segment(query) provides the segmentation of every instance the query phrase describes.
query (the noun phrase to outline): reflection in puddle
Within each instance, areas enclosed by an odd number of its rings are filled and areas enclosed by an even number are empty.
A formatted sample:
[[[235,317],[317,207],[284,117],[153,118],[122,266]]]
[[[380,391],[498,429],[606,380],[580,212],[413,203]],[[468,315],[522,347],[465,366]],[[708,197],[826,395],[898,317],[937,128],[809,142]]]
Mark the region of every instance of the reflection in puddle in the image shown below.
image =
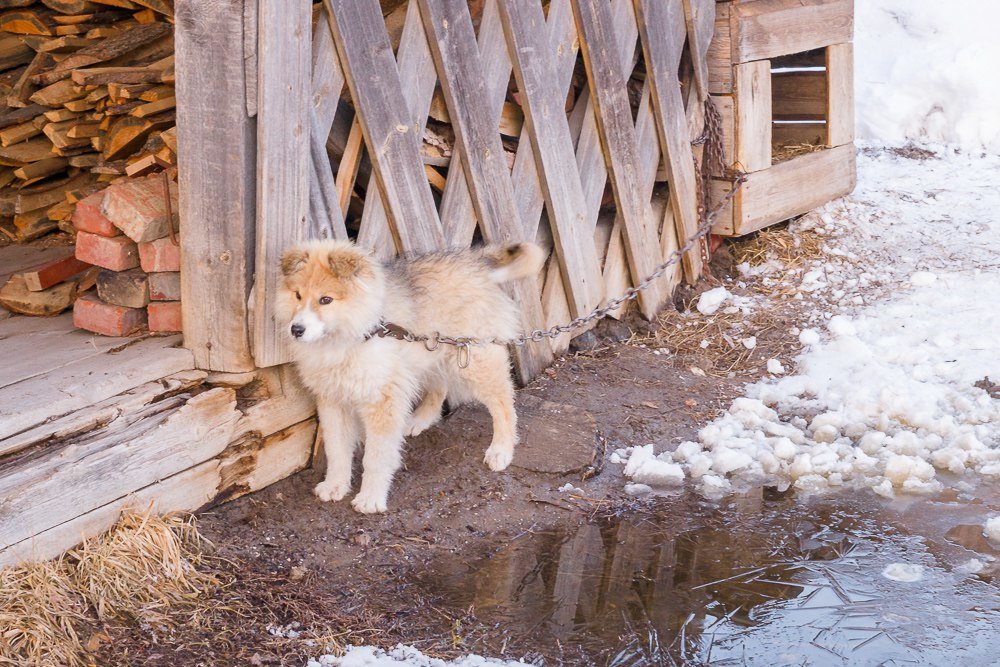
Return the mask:
[[[424,582],[454,608],[472,608],[478,620],[496,627],[511,655],[530,648],[548,657],[545,664],[650,665],[660,664],[849,665],[947,664],[961,658],[969,665],[1000,665],[1000,594],[988,574],[977,577],[962,569],[940,563],[948,545],[893,526],[876,512],[844,508],[846,504],[808,506],[742,499],[720,509],[692,508],[690,503],[656,510],[656,515],[528,533],[476,563],[441,563]],[[894,582],[881,574],[888,564],[902,562],[924,567],[920,582]]]

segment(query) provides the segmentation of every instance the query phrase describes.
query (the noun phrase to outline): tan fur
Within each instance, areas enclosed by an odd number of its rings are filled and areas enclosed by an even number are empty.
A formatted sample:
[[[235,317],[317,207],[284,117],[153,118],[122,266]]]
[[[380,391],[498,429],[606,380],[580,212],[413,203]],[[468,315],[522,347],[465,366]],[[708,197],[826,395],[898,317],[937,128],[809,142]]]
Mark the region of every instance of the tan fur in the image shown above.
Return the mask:
[[[508,351],[499,343],[472,348],[469,367],[459,369],[456,348],[443,345],[431,352],[424,345],[387,338],[364,338],[380,322],[391,322],[417,334],[473,337],[509,341],[520,333],[517,307],[498,284],[538,274],[545,260],[544,251],[532,244],[523,243],[508,247],[430,254],[384,264],[349,242],[313,242],[286,252],[282,259],[283,284],[279,292],[277,315],[289,337],[292,355],[305,385],[316,397],[327,459],[327,476],[314,490],[322,500],[341,500],[350,490],[353,455],[359,441],[364,438],[363,472],[360,489],[352,504],[359,512],[386,512],[388,489],[401,461],[403,437],[420,433],[440,420],[443,403],[476,400],[487,407],[493,420],[494,437],[484,460],[493,471],[508,467],[518,438]]]

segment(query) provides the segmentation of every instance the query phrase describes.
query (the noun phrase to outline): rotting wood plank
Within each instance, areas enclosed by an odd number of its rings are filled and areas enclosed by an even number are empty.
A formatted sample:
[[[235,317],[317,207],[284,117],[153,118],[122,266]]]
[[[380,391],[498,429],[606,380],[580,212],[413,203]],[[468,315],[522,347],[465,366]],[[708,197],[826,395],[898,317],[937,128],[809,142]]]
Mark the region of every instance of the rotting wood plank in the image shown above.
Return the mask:
[[[311,126],[310,110],[311,38],[311,4],[300,2],[288,3],[277,0],[259,0],[257,163],[257,216],[255,264],[253,354],[258,367],[267,367],[286,362],[289,356],[275,316],[275,301],[280,280],[279,257],[287,248],[307,238],[309,233],[309,173]]]
[[[853,43],[830,45],[826,50],[826,61],[827,89],[826,94],[827,108],[826,112],[827,130],[826,146],[833,147],[853,143],[854,139],[854,58]]]
[[[735,152],[735,160],[739,168],[746,172],[753,172],[765,169],[771,166],[772,97],[770,62],[765,60],[741,64],[734,66]]]
[[[28,452],[6,463],[0,476],[0,496],[6,500],[0,508],[0,548],[15,544],[124,496],[212,458],[222,452],[231,441],[239,414],[234,390],[214,389],[194,396],[180,395],[147,406],[92,437],[84,436],[39,459]],[[91,483],[100,478],[101,484]]]
[[[243,104],[246,86],[242,46],[242,7],[228,2],[197,0],[176,0],[176,45],[179,75],[176,87],[179,105],[177,113],[178,161],[184,165],[178,174],[180,219],[184,250],[182,254],[182,315],[185,342],[199,368],[235,372],[255,368],[249,341],[247,302],[255,232],[255,148],[254,125]],[[246,4],[255,6],[255,0],[246,0]]]
[[[542,7],[529,3],[500,3],[504,27],[525,112],[525,128],[533,145],[538,174],[544,193],[554,240],[556,256],[560,264],[571,313],[575,317],[586,315],[603,300],[604,285],[591,236],[579,233],[579,229],[586,223],[587,213],[583,205],[583,192],[568,124],[564,111],[565,97],[552,87],[557,68],[550,58],[538,56],[547,53]]]
[[[854,0],[756,0],[752,2],[739,2],[731,5],[732,63],[742,63],[802,52],[839,43],[851,42],[853,37]]]
[[[331,19],[335,41],[359,117],[387,213],[390,230],[398,248],[405,253],[426,252],[444,247],[444,237],[434,200],[424,172],[420,151],[421,120],[411,114],[377,0],[323,0]]]
[[[44,375],[13,384],[0,390],[0,439],[9,437],[26,430],[51,418],[61,416],[114,396],[138,385],[194,368],[192,353],[186,349],[171,347],[180,343],[180,335],[162,338],[139,339],[116,352],[110,358],[110,352],[92,357],[58,368]]]
[[[480,56],[466,0],[419,0],[427,34],[441,76],[442,86],[462,160],[462,171],[450,171],[450,179],[465,178],[486,243],[504,245],[524,240],[524,226],[519,219],[506,159],[495,119],[489,104],[484,63]],[[506,285],[518,305],[522,330],[528,331],[545,326],[539,297],[540,293],[536,278],[532,277]],[[547,340],[514,349],[516,366],[520,380],[526,384],[551,363],[553,356]]]
[[[189,390],[201,384],[206,378],[205,371],[191,370],[175,374],[140,385],[125,392],[53,420],[46,422],[28,430],[0,441],[0,458],[27,448],[44,444],[52,440],[73,437],[107,425],[126,414],[158,400]]]
[[[652,96],[654,115],[668,180],[671,185],[671,208],[681,242],[693,236],[699,226],[695,170],[687,128],[686,115],[677,74],[686,32],[682,8],[676,3],[661,3],[650,0],[635,0],[636,14]],[[686,279],[693,284],[700,278],[702,267],[701,249],[697,246],[683,255],[682,262]]]
[[[414,2],[407,5],[396,60],[396,68],[400,82],[407,82],[402,91],[405,104],[419,137],[423,134],[437,78],[431,54],[418,8]],[[358,238],[360,244],[372,249],[376,256],[383,259],[393,256],[400,249],[391,229],[381,185],[376,174],[372,172],[368,176],[367,193]],[[422,178],[424,173],[421,160],[420,171]],[[441,229],[442,242],[445,232]]]
[[[588,0],[574,0],[574,9],[598,127],[617,206],[617,214],[621,219],[621,229],[634,284],[652,273],[662,260],[656,224],[648,216],[650,201],[640,184],[638,145],[626,88],[626,81],[619,63],[611,9],[607,4]],[[639,295],[640,307],[646,317],[652,319],[668,296],[666,281],[662,279],[653,282]]]

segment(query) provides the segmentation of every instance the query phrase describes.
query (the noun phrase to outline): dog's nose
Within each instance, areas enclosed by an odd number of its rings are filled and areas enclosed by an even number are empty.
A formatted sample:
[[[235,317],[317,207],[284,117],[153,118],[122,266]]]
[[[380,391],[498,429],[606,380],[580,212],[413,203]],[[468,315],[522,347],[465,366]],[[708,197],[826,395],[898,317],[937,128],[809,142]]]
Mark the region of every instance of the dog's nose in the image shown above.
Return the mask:
[[[296,338],[301,338],[305,332],[305,327],[300,324],[293,324],[290,329],[292,336]]]

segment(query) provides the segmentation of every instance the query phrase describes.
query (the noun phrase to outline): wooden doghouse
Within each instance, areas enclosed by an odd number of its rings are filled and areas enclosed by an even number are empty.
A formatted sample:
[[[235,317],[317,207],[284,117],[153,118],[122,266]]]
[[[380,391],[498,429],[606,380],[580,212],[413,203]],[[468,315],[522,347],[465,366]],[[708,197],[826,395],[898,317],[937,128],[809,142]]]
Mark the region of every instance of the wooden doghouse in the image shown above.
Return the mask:
[[[34,318],[14,317],[0,323],[0,335],[18,370],[0,377],[0,565],[30,557],[47,558],[108,527],[127,503],[152,504],[158,511],[191,510],[256,490],[309,465],[317,428],[312,401],[296,386],[272,311],[283,249],[308,238],[353,238],[383,257],[482,242],[538,241],[552,251],[543,274],[512,289],[524,312],[524,329],[563,323],[637,283],[698,228],[697,175],[691,142],[701,134],[708,87],[707,50],[715,21],[714,0],[523,1],[367,0],[245,0],[233,2],[177,0],[174,15],[183,337],[100,338]],[[699,277],[703,256],[696,248],[637,300],[638,310],[650,317],[668,300],[676,283]],[[521,380],[529,379],[569,345],[565,337],[518,350],[516,365]],[[455,136],[443,142],[428,129],[444,123]]]
[[[857,178],[854,144],[853,53],[853,0],[731,0],[718,3],[714,38],[709,50],[709,85],[712,98],[723,117],[728,166],[748,173],[748,180],[712,230],[716,234],[730,236],[743,235],[806,212],[853,190]],[[728,190],[728,183],[718,183],[715,191]]]

